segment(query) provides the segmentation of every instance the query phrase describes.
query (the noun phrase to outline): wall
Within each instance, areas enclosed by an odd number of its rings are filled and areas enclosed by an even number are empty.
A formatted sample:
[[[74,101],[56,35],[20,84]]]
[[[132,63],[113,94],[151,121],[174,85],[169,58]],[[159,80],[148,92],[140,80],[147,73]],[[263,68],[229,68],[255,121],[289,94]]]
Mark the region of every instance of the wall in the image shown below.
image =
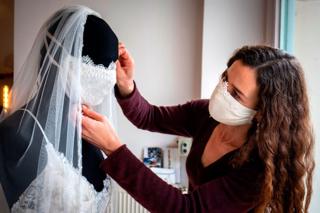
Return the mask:
[[[235,49],[247,44],[269,44],[271,45],[275,42],[273,37],[272,37],[275,25],[275,0],[214,0],[216,1],[206,0],[204,10],[203,44],[202,61],[201,92],[201,98],[209,98],[221,74],[226,68],[227,61],[231,56]]]
[[[320,206],[319,200],[320,196],[320,147],[319,143],[320,139],[320,114],[319,110],[320,102],[320,88],[319,84],[320,76],[319,70],[320,64],[320,56],[319,54],[320,44],[319,40],[320,36],[320,30],[319,26],[320,20],[320,0],[314,1],[297,1],[296,9],[295,42],[295,46],[294,53],[300,61],[304,69],[307,84],[311,110],[311,117],[314,125],[315,141],[315,155],[316,167],[314,172],[313,185],[313,191],[314,189],[311,205],[310,212],[313,213],[319,212]]]
[[[141,92],[151,103],[159,105],[169,105],[183,103],[191,99],[200,97],[201,54],[202,34],[203,2],[198,0],[159,0],[155,1],[141,0],[136,1],[124,0],[99,0],[95,1],[83,0],[72,1],[32,0],[16,0],[15,9],[15,70],[17,71],[24,61],[38,31],[43,22],[56,10],[66,4],[78,3],[86,5],[99,12],[117,34],[120,41],[125,43],[135,59],[136,65],[136,72],[135,79]],[[142,146],[165,146],[176,140],[174,136],[146,132],[137,129],[125,119],[121,112],[119,112],[118,130],[122,140],[137,156],[141,156]]]

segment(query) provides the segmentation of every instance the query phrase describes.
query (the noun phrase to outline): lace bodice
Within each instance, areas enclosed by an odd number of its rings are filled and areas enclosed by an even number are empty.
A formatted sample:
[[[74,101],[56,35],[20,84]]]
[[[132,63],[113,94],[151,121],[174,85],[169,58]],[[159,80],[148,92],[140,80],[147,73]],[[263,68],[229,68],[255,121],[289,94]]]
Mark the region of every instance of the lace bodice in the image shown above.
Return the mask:
[[[38,212],[44,213],[51,212],[49,213],[62,212],[74,213],[89,212],[96,213],[107,212],[110,199],[110,179],[106,179],[104,182],[105,187],[103,191],[98,193],[90,183],[82,176],[78,170],[71,166],[71,164],[65,159],[63,155],[58,153],[53,147],[51,143],[47,143],[45,147],[48,155],[48,162],[44,170],[39,175],[30,185],[20,197],[18,201],[12,207],[11,211],[15,213],[40,213]]]

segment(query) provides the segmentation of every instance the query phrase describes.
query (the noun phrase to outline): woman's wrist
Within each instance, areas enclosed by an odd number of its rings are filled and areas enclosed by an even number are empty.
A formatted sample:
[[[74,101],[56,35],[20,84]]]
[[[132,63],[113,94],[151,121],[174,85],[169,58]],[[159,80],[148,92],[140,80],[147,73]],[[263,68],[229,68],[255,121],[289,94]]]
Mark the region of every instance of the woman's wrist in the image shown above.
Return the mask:
[[[133,80],[131,80],[127,82],[117,82],[117,87],[118,85],[119,92],[122,97],[126,97],[130,95],[133,92],[134,88],[134,84]]]
[[[111,154],[118,149],[123,145],[121,142],[118,142],[116,143],[110,147],[103,147],[102,150],[106,155],[110,155]]]

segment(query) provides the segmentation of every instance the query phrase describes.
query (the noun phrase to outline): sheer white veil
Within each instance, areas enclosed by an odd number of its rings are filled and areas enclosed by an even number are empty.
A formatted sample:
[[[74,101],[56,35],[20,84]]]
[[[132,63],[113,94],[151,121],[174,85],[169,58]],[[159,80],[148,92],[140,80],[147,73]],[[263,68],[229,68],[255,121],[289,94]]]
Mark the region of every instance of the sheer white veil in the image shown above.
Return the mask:
[[[50,17],[41,28],[36,38],[32,48],[24,64],[17,74],[10,94],[11,98],[11,104],[8,110],[0,115],[0,123],[18,111],[23,111],[23,115],[19,125],[19,129],[34,132],[40,130],[43,136],[40,143],[36,137],[31,137],[28,147],[24,152],[17,164],[25,160],[25,154],[34,143],[41,144],[37,169],[37,177],[26,191],[25,197],[20,199],[13,207],[16,211],[39,212],[98,212],[105,211],[110,196],[109,183],[105,182],[106,188],[100,193],[96,192],[93,187],[81,174],[82,166],[81,111],[81,76],[83,37],[84,28],[88,14],[100,17],[98,13],[84,6],[70,6],[60,10]],[[115,101],[113,87],[108,88],[110,91],[99,105],[95,106],[95,110],[107,116],[115,127]],[[69,65],[72,60],[72,66]]]

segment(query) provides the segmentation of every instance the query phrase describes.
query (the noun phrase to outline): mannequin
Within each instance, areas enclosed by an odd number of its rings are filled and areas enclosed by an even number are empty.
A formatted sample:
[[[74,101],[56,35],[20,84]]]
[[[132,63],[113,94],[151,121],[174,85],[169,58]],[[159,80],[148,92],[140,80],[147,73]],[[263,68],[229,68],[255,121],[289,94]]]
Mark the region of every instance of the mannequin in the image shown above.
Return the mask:
[[[31,116],[23,111],[18,110],[0,123],[0,181],[3,188],[6,199],[10,208],[18,200],[20,196],[37,176],[37,172],[44,168],[37,168],[43,135],[36,123],[32,120]],[[83,41],[82,56],[89,56],[96,65],[101,64],[107,67],[112,61],[116,62],[118,55],[118,39],[112,30],[105,21],[98,17],[93,15],[89,15],[85,24],[83,36]],[[82,174],[94,187],[97,192],[103,189],[103,182],[106,176],[103,172],[99,170],[99,165],[103,158],[102,153],[92,145],[83,140],[82,143]],[[44,100],[39,104],[35,105],[40,109],[39,113],[47,114],[49,108]],[[18,129],[21,119],[26,120],[30,119],[30,128]],[[50,90],[44,90],[43,97],[50,97]],[[28,142],[32,137],[40,143],[33,143],[29,146]],[[58,25],[53,25],[48,31],[53,33]],[[23,153],[25,155],[24,160],[18,163],[17,162]],[[44,56],[45,46],[41,50],[41,56]],[[63,145],[59,147],[59,151],[63,151],[65,148]],[[39,120],[40,125],[46,125],[43,121]],[[13,161],[17,165],[13,167],[10,165]],[[34,128],[34,134],[30,133],[32,128]],[[46,162],[46,156],[41,159]],[[50,38],[46,42],[51,43]],[[53,77],[49,73],[48,78]],[[62,135],[61,141],[65,140]],[[78,160],[74,158],[74,163]],[[43,63],[42,59],[39,64]],[[75,152],[77,148],[75,145]]]

